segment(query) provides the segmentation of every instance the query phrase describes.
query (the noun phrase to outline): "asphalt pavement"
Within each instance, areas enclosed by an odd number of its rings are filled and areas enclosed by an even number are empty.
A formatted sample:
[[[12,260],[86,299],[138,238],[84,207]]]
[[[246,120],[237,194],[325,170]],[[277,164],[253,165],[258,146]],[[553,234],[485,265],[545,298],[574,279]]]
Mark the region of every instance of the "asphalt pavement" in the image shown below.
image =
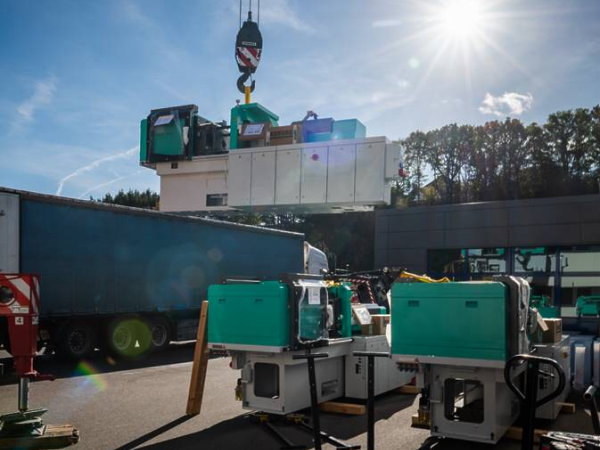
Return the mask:
[[[239,371],[230,370],[228,357],[209,360],[204,398],[201,415],[193,417],[185,416],[193,353],[193,343],[173,346],[162,353],[151,355],[140,361],[118,362],[104,356],[99,353],[89,360],[79,363],[64,363],[51,356],[40,356],[35,363],[39,372],[56,374],[57,380],[32,383],[30,399],[31,407],[47,407],[50,411],[44,416],[46,423],[57,424],[70,423],[80,430],[81,439],[74,449],[106,450],[111,449],[128,450],[132,449],[181,450],[280,449],[280,444],[265,426],[256,422],[233,396]],[[427,442],[429,431],[410,427],[411,417],[417,410],[417,396],[391,393],[376,398],[376,448],[384,450],[418,450]],[[321,418],[322,428],[333,436],[366,449],[366,416],[346,416],[322,413]],[[554,428],[582,432],[591,432],[591,422],[586,412],[581,407],[575,415],[561,414]],[[17,388],[14,378],[5,375],[0,382],[0,414],[15,411],[17,407]],[[311,445],[311,435],[288,423],[276,422],[272,424],[295,444]],[[466,450],[490,449],[490,446],[449,440],[444,440],[435,446],[436,450],[462,449]],[[519,442],[503,440],[495,447],[504,450],[520,449]],[[0,364],[10,367],[8,354],[0,352]],[[326,449],[335,448],[325,444]]]

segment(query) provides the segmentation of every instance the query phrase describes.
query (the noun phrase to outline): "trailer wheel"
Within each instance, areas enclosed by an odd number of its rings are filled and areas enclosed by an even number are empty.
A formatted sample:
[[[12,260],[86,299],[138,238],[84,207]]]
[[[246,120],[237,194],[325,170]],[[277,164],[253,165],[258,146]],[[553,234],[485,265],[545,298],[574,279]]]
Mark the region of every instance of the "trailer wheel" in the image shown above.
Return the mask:
[[[159,351],[165,349],[169,345],[171,338],[171,327],[169,321],[163,317],[156,317],[149,319],[151,336],[151,345],[152,351]]]
[[[94,351],[97,341],[97,336],[96,329],[90,323],[83,321],[77,321],[66,324],[59,334],[59,340],[56,346],[58,354],[64,358],[71,359],[81,359],[87,357]]]
[[[150,350],[152,341],[150,327],[147,322],[138,318],[118,318],[109,323],[107,331],[107,340],[108,348],[116,357],[131,359],[139,357],[145,354]]]

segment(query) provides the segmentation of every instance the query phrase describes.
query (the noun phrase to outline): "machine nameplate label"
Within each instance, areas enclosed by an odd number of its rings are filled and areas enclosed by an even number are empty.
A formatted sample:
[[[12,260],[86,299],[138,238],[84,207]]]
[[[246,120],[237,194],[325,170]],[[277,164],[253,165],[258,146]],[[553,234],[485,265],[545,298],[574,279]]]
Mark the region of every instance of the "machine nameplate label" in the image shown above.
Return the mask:
[[[320,287],[309,287],[308,290],[308,303],[311,304],[316,305],[320,304]]]
[[[246,125],[246,126],[243,133],[244,136],[256,136],[261,135],[263,130],[264,124],[260,123],[258,124],[250,124]]]
[[[19,305],[15,304],[9,308],[13,314],[29,314],[29,307],[22,307]]]

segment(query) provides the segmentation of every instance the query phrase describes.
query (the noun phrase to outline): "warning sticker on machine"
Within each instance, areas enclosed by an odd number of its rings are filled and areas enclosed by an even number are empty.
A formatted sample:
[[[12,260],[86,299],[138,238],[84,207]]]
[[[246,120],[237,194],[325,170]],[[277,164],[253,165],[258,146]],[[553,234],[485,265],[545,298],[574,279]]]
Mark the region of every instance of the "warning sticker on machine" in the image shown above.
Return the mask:
[[[15,325],[24,325],[24,318],[22,317],[15,317]]]
[[[320,304],[320,287],[308,287],[308,303],[311,304],[316,305]]]
[[[15,304],[9,308],[13,314],[29,314],[29,308],[27,307],[22,307],[19,305]]]

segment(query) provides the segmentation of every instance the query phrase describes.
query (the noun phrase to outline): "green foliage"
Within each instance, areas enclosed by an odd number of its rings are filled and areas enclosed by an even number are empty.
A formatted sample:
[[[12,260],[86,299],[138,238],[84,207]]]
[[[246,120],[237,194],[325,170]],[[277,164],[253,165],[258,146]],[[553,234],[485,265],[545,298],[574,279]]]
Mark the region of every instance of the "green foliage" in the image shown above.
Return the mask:
[[[507,118],[503,121],[493,121],[477,126],[451,124],[428,132],[417,131],[410,134],[403,142],[405,149],[405,166],[409,173],[404,189],[396,188],[396,194],[410,203],[451,203],[597,193],[599,188],[600,166],[600,105],[590,109],[581,108],[553,113],[543,125],[533,123],[527,126],[517,119]],[[428,174],[432,175],[432,181],[428,180]]]
[[[109,193],[105,194],[103,198],[99,199],[90,198],[90,200],[105,203],[149,209],[158,209],[159,199],[159,195],[149,189],[143,191],[133,190],[131,189],[126,192],[121,190],[116,194],[114,196]]]

